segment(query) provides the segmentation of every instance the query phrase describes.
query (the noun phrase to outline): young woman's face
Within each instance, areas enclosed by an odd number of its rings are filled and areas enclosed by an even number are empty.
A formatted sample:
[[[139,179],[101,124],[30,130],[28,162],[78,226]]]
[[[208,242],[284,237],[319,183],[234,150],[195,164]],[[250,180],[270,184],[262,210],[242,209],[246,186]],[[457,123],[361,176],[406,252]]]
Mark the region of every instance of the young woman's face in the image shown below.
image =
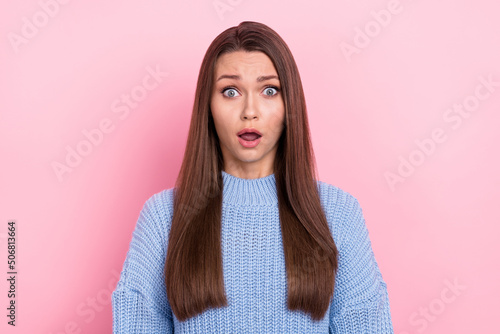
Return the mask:
[[[278,141],[283,130],[285,113],[280,83],[277,72],[270,58],[262,52],[253,52],[237,51],[221,55],[216,62],[214,72],[214,82],[210,106],[223,155],[225,171],[236,176],[248,174],[264,176],[272,172]],[[263,136],[253,142],[249,136],[247,142],[237,134],[246,127],[256,130]]]

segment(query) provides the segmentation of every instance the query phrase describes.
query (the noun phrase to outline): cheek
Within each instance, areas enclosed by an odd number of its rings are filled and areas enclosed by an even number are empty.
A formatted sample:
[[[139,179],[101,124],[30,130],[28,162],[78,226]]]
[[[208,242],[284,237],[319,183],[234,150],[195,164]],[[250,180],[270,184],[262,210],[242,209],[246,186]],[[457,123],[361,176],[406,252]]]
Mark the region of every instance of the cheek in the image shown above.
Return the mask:
[[[214,124],[215,124],[217,130],[220,131],[221,129],[221,122],[224,118],[223,110],[221,110],[220,105],[217,101],[212,100],[212,102],[210,104],[210,108],[212,116],[214,120]]]
[[[274,130],[273,136],[278,137],[279,137],[284,127],[284,112],[285,111],[281,110],[274,113],[273,114],[270,120],[269,124],[269,128]]]
[[[214,124],[218,135],[221,140],[227,140],[228,137],[232,130],[231,127],[231,121],[228,117],[228,115],[223,112],[222,113],[220,109],[216,111],[212,111],[212,115],[214,120]]]

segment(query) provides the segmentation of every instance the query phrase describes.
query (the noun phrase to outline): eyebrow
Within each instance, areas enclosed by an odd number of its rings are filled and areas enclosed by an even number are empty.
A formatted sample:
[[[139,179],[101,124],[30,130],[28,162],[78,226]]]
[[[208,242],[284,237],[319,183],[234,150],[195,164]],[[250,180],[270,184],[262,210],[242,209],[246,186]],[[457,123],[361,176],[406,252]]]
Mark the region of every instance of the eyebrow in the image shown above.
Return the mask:
[[[272,79],[276,79],[279,80],[279,77],[275,75],[269,75],[265,76],[260,76],[257,78],[257,82],[260,82]],[[238,75],[222,75],[216,80],[218,81],[225,78],[239,80],[241,80],[241,77]]]

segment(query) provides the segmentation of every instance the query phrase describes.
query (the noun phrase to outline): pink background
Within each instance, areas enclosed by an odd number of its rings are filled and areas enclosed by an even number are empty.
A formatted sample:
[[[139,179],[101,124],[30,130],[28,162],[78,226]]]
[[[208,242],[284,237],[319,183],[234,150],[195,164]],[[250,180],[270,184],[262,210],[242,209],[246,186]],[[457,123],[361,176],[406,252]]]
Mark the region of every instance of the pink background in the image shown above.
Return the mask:
[[[220,32],[247,19],[268,24],[285,39],[296,59],[304,86],[320,179],[352,193],[361,203],[377,260],[388,286],[395,334],[434,333],[499,333],[496,323],[500,309],[499,214],[500,68],[500,6],[493,0],[465,1],[250,1],[246,0],[194,1],[81,1],[27,0],[3,3],[0,18],[2,45],[0,49],[0,154],[2,158],[0,178],[0,250],[2,277],[7,277],[7,221],[17,221],[17,327],[6,326],[7,279],[0,279],[1,333],[111,333],[112,323],[110,295],[116,284],[141,207],[149,196],[174,184],[184,150],[199,67],[207,47]],[[78,148],[87,154],[58,178],[52,164],[65,163],[67,153]],[[85,129],[95,134],[100,125],[107,133],[86,147]],[[149,69],[161,72],[156,81],[147,79],[148,90],[142,86]],[[134,108],[126,106],[121,97],[132,93],[136,100]],[[387,172],[399,178],[392,188],[386,179]],[[467,104],[463,116],[453,110],[454,105]],[[487,87],[481,82],[489,79],[495,83]],[[345,54],[346,47],[357,52]]]

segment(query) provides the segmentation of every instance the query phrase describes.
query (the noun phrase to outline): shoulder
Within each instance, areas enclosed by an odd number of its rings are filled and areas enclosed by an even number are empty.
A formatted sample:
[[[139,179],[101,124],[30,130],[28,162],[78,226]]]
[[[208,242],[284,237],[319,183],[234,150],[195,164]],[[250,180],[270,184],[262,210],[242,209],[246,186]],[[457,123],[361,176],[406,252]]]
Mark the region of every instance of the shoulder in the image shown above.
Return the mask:
[[[174,188],[164,189],[151,195],[145,202],[142,210],[146,210],[148,212],[157,216],[157,218],[167,218],[173,211],[173,194]]]
[[[166,240],[170,229],[173,213],[173,194],[174,187],[165,189],[152,194],[145,201],[140,212],[137,228],[143,228],[155,231],[154,234],[158,235],[162,240]],[[140,224],[144,226],[139,226]]]
[[[337,186],[318,180],[317,183],[321,204],[325,213],[332,234],[336,243],[341,241],[340,239],[345,231],[353,227],[362,215],[362,210],[358,199],[351,193]]]
[[[318,188],[320,197],[321,203],[326,214],[333,215],[336,217],[340,217],[344,214],[356,209],[361,208],[358,199],[354,195],[349,192],[334,185],[321,181],[317,181]]]

